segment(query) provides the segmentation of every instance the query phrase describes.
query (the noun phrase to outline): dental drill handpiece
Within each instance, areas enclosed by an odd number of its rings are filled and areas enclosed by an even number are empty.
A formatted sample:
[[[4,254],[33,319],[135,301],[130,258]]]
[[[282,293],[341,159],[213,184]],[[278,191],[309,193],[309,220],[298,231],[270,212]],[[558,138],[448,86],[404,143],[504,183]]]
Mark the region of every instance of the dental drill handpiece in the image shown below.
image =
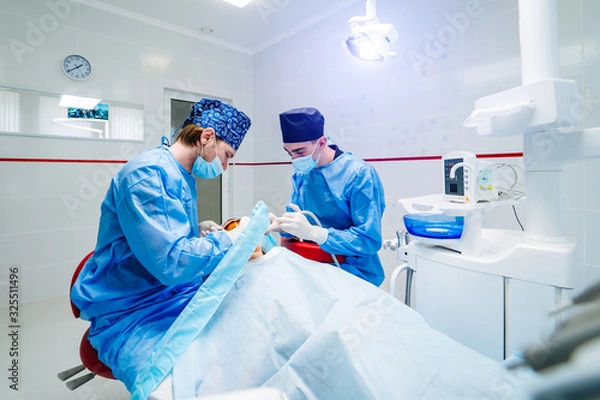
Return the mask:
[[[310,216],[316,222],[319,227],[322,227],[322,225],[316,215],[310,211],[306,210],[301,210],[300,213]],[[341,269],[341,266],[335,254],[331,254],[333,260],[336,266]]]
[[[574,351],[581,345],[589,341],[600,337],[600,302],[591,309],[571,318],[547,340],[541,343],[536,343],[525,350],[523,354],[524,362],[516,366],[527,365],[536,371],[540,371],[558,364],[568,361]]]
[[[600,298],[600,281],[599,281],[587,288],[582,292],[576,295],[571,299],[560,305],[556,308],[550,312],[550,317],[570,308],[575,305],[593,301]]]

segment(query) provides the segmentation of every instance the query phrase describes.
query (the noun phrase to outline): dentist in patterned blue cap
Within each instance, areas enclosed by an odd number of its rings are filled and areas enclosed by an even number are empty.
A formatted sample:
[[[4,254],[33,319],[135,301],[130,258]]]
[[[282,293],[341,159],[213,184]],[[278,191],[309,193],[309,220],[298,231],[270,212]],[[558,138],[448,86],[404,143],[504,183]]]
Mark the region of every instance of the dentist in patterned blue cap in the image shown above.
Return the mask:
[[[324,135],[325,119],[318,109],[311,107],[290,109],[279,115],[284,149],[291,158],[295,172],[292,177],[293,190],[286,213],[278,218],[274,218],[268,232],[280,232],[283,239],[293,237],[314,242],[326,252],[332,254],[343,260],[340,264],[342,269],[379,287],[384,279],[384,271],[377,252],[382,247],[382,231],[381,222],[385,208],[385,203],[383,187],[377,172],[371,165],[330,143]],[[309,211],[316,216],[322,226],[318,226],[317,222],[308,218],[300,211]]]
[[[204,98],[192,106],[190,114],[179,128],[175,144],[169,149],[173,154],[181,159],[189,167],[189,157],[196,155],[191,168],[192,174],[201,179],[214,179],[223,173],[227,168],[230,160],[236,153],[251,124],[250,120],[245,114],[234,107],[216,99]],[[212,231],[222,230],[221,226],[210,220],[199,223],[199,230],[201,237]]]
[[[177,141],[171,150],[176,151],[185,145],[200,146],[198,157],[192,166],[192,173],[200,178],[209,179],[215,178],[227,169],[228,160],[234,156],[247,132],[251,124],[250,119],[245,114],[234,107],[215,99],[203,98],[193,106],[190,114],[180,127],[181,131],[177,137]],[[206,147],[207,155],[203,154]]]
[[[210,227],[203,237],[199,230],[197,206],[196,177],[207,179],[214,178],[227,169],[228,160],[234,156],[251,125],[250,118],[232,106],[215,99],[204,98],[194,105],[189,116],[182,125],[174,144],[151,149],[130,160],[113,178],[102,204],[97,241],[93,256],[87,261],[72,289],[71,298],[80,310],[81,318],[92,322],[88,337],[104,363],[111,368],[115,377],[124,379],[131,371],[119,370],[119,360],[129,356],[142,360],[149,358],[156,342],[152,332],[166,331],[231,247],[244,226],[228,231],[214,231]]]

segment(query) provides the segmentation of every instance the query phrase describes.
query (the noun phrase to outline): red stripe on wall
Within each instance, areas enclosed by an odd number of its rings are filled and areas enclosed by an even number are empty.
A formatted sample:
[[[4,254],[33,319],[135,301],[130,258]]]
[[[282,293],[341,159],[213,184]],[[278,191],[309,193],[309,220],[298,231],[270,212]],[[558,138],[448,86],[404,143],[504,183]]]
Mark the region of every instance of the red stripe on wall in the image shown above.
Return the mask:
[[[364,160],[371,163],[378,162],[422,161],[441,160],[443,156],[435,155],[430,156],[411,156],[395,157],[373,158],[365,158]],[[518,158],[523,157],[523,153],[519,152],[514,152],[510,153],[498,153],[478,154],[476,158]],[[232,166],[264,166],[285,165],[289,165],[292,163],[288,161],[289,162],[245,162],[231,163]]]
[[[125,164],[129,160],[112,160],[90,159],[65,159],[43,158],[0,158],[0,162],[22,162],[45,163],[86,163],[109,164]]]
[[[396,157],[374,158],[365,158],[364,160],[367,162],[386,162],[409,161],[424,161],[437,160],[441,160],[442,156],[408,156],[404,157]]]
[[[515,152],[513,153],[501,153],[483,154],[479,154],[478,153],[477,158],[519,158],[523,157],[523,153],[521,152]]]
[[[44,158],[5,158],[0,157],[0,162],[49,163],[75,163],[98,164],[124,164],[129,160],[83,159],[66,159]],[[365,158],[364,160],[371,163],[378,162],[424,161],[441,160],[442,156],[436,155],[430,156],[413,156],[395,157],[373,158]],[[229,164],[233,166],[265,166],[290,165],[291,161],[284,161],[282,162],[236,162]],[[523,153],[519,152],[514,152],[510,153],[498,153],[478,154],[476,158],[518,158],[523,157]]]
[[[228,165],[235,166],[264,166],[285,165],[291,165],[291,161],[286,161],[282,162],[233,162]]]

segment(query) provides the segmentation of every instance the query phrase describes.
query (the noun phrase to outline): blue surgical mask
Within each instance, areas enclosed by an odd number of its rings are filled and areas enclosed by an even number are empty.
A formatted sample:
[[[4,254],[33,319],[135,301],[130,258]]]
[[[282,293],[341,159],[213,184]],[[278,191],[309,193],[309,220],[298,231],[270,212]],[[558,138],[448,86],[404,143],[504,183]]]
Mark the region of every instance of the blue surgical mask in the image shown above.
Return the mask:
[[[217,177],[223,173],[222,162],[217,154],[211,163],[204,160],[201,154],[196,160],[193,165],[192,170],[193,174],[200,178],[207,179],[213,179]],[[215,147],[216,145],[216,136],[215,138]]]
[[[314,153],[318,145],[316,145],[311,154],[306,156],[296,158],[292,160],[292,165],[296,172],[303,173],[307,173],[314,169],[318,163],[319,157],[315,160],[313,158]]]
[[[193,174],[200,178],[207,179],[213,179],[219,176],[224,171],[222,165],[220,158],[216,155],[214,159],[211,163],[205,161],[202,157],[198,157],[194,163],[192,169]]]

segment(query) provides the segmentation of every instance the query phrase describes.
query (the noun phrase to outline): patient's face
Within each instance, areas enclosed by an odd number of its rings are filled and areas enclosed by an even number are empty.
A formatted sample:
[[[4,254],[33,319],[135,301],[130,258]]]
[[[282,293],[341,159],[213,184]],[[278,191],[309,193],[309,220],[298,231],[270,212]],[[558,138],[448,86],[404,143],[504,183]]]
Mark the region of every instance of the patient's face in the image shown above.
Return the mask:
[[[263,253],[261,244],[258,244],[254,251],[251,255],[249,259],[252,260],[259,257],[263,256]]]
[[[234,229],[239,226],[240,222],[240,219],[230,219],[223,224],[223,229],[227,231],[229,231]],[[252,260],[259,257],[263,255],[263,252],[262,245],[259,243],[252,254],[251,255],[249,259]]]

